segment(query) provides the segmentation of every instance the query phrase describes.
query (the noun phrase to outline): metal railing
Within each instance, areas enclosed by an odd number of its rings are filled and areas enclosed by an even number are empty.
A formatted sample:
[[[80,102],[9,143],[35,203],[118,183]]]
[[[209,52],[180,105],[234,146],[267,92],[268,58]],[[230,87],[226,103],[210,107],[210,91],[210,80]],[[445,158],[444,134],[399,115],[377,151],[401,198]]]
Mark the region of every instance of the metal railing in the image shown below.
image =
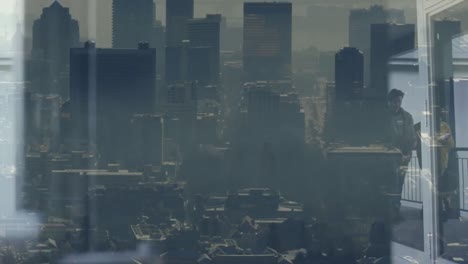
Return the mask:
[[[464,211],[468,211],[468,149],[462,148],[464,149],[457,149],[458,163],[459,181],[460,205],[460,209]]]
[[[408,167],[407,173],[405,179],[402,192],[402,199],[411,202],[422,203],[422,178],[421,171],[416,154],[414,153],[411,161]],[[460,200],[460,209],[464,211],[468,211],[468,148],[458,148],[453,151],[457,151],[458,167],[459,186]]]
[[[421,172],[419,165],[417,156],[414,151],[411,161],[408,166],[408,171],[407,169],[405,180],[402,191],[402,199],[408,201],[413,202],[422,203]]]

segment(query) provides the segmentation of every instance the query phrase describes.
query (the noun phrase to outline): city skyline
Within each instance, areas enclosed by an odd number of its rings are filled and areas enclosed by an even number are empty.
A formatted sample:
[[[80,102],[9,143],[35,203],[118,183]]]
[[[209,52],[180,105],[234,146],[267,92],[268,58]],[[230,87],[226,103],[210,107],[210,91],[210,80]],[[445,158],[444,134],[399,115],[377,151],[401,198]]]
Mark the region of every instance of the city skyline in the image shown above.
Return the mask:
[[[82,25],[81,30],[82,42],[91,39],[96,40],[99,47],[111,47],[112,43],[112,18],[111,10],[112,0],[99,0],[95,2],[96,6],[96,10],[100,15],[96,18],[88,17],[91,0],[78,2],[67,0],[61,0],[60,3],[71,8],[72,16],[80,21]],[[320,47],[334,46],[333,50],[347,45],[347,36],[343,35],[339,42],[333,41],[327,41],[325,46],[322,41],[316,40],[308,41],[303,35],[309,31],[309,35],[317,30],[304,28],[302,25],[302,18],[307,16],[307,10],[315,5],[329,7],[333,8],[338,7],[343,7],[347,9],[369,7],[370,4],[383,4],[392,7],[401,7],[402,3],[397,3],[382,1],[382,3],[378,3],[368,0],[348,5],[339,3],[321,2],[316,2],[308,4],[302,2],[298,2],[293,5],[293,25],[295,29],[293,32],[293,50],[299,50],[307,48],[314,45]],[[219,13],[228,18],[229,25],[239,28],[242,24],[242,1],[234,3],[234,7],[223,5],[225,4],[216,5],[204,4],[204,1],[199,0],[195,6],[195,18],[203,18],[208,13]],[[39,15],[43,8],[53,1],[43,1],[26,2],[25,11],[27,15],[25,33],[29,35],[28,25]],[[160,8],[156,8],[156,18],[165,24],[165,1],[159,1],[155,4]],[[403,1],[407,11],[415,8],[415,5]],[[348,31],[346,25],[338,28],[340,34],[344,34]],[[7,27],[10,28],[9,35],[13,34],[15,30],[14,23]],[[415,16],[409,16],[409,22],[415,22]],[[336,13],[330,13],[330,16],[336,16]],[[93,20],[96,20],[96,24],[91,25]]]
[[[23,15],[10,21],[25,21],[8,44],[7,33],[0,35],[0,76],[0,140],[0,264],[108,263],[177,264],[380,264],[410,258],[419,263],[468,264],[468,158],[466,104],[468,97],[468,66],[467,0],[453,8],[442,8],[437,16],[420,16],[428,7],[425,0],[410,4],[398,1],[295,0],[291,1],[149,0],[29,0]]]

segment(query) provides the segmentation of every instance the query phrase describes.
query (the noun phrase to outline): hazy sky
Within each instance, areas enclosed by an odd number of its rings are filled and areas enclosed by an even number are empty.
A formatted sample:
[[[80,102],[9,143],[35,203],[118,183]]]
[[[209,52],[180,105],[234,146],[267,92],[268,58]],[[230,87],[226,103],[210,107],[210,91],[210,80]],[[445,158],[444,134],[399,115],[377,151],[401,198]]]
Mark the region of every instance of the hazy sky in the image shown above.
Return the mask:
[[[80,31],[82,40],[92,39],[96,40],[98,46],[103,47],[111,47],[112,23],[112,0],[59,0],[62,5],[69,7],[73,18],[78,19],[80,26]],[[40,16],[43,8],[51,4],[54,0],[0,0],[0,37],[7,35],[12,35],[15,30],[16,20],[25,20],[25,31],[27,35],[31,35],[31,30],[32,22]],[[240,26],[242,23],[242,4],[245,0],[195,0],[195,17],[202,17],[208,13],[220,13],[228,18],[228,24]],[[309,7],[315,5],[339,6],[348,8],[357,7],[367,7],[372,4],[386,4],[393,7],[404,8],[408,7],[408,2],[415,2],[404,0],[292,0],[293,4],[293,12],[295,16],[305,16]],[[303,48],[307,45],[307,38],[312,37],[306,33],[296,32],[293,32],[293,46],[296,48]],[[166,0],[156,0],[156,17],[164,23],[165,17],[165,4]],[[14,12],[18,11],[27,13],[24,19],[22,14],[15,17]],[[300,42],[304,45],[294,45]],[[337,34],[343,34],[343,32],[337,32]],[[264,0],[253,0],[256,1],[266,1]],[[343,25],[344,29],[348,25]]]
[[[0,13],[5,14],[12,14],[15,12],[15,8],[17,1],[15,0],[2,0],[0,3]],[[22,2],[18,1],[18,5],[22,4],[20,3]]]

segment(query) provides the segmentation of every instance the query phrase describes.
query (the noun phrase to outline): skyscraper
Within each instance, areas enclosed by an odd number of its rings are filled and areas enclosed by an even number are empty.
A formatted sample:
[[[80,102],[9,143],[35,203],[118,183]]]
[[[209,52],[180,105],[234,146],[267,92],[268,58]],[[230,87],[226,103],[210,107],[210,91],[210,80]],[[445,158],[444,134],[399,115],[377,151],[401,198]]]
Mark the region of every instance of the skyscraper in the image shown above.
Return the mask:
[[[368,50],[370,47],[370,24],[394,23],[399,24],[405,23],[406,19],[403,10],[397,9],[385,9],[381,6],[377,5],[373,5],[368,9],[354,9],[350,11],[349,20],[349,46],[358,48],[360,50]]]
[[[336,98],[340,100],[361,99],[362,97],[364,85],[363,83],[364,79],[364,58],[362,52],[355,48],[347,47],[340,50],[335,56],[335,84]]]
[[[170,84],[179,81],[196,81],[203,85],[217,84],[219,80],[220,56],[220,27],[221,15],[207,15],[206,18],[194,19],[187,20],[188,34],[186,39],[182,41],[177,45],[170,46],[166,46],[165,53],[166,82]]]
[[[176,46],[180,45],[182,41],[188,39],[188,35],[187,33],[188,29],[187,26],[188,20],[193,18],[194,14],[194,0],[166,0],[166,46]]]
[[[194,142],[194,133],[193,135],[197,113],[197,102],[196,85],[192,82],[174,82],[174,83],[167,85],[164,92],[165,96],[165,100],[162,106],[163,111],[166,115],[167,119],[165,123],[168,132],[167,132],[166,137],[172,139],[176,145],[178,145],[182,150],[186,150],[193,146]],[[169,151],[169,148],[165,150]]]
[[[64,87],[50,88],[52,84],[59,79],[61,74],[68,68],[69,60],[69,48],[78,47],[79,43],[79,26],[77,20],[72,19],[68,8],[63,7],[57,0],[50,7],[44,8],[41,17],[33,23],[33,41],[32,54],[33,58],[44,62],[41,68],[42,73],[40,77],[44,89],[39,89],[43,92],[48,93],[58,93],[64,95],[68,94],[68,91],[64,91]]]
[[[148,113],[153,111],[156,69],[155,63],[156,59],[154,48],[149,48],[148,44],[142,43],[137,46],[133,49],[102,49],[96,48],[94,43],[88,41],[83,48],[74,48],[70,50],[71,68],[71,99],[72,105],[77,106],[76,103],[85,104],[89,102],[91,93],[96,93],[96,104],[98,104],[98,110],[111,111],[116,115],[116,106],[122,115],[128,111],[129,115],[140,113]],[[103,107],[107,105],[110,107]]]
[[[371,52],[370,75],[371,73],[370,85],[367,96],[374,98],[385,99],[389,89],[388,84],[388,64],[390,57],[415,48],[415,24],[373,24],[371,27]]]
[[[385,9],[381,6],[377,5],[373,5],[368,9],[354,9],[350,11],[349,18],[349,47],[354,47],[363,52],[364,58],[364,69],[365,75],[364,79],[365,85],[368,85],[370,80],[370,56],[371,38],[370,40],[371,32],[371,24],[393,23],[400,24],[404,24],[406,21],[404,11],[399,9]]]
[[[280,94],[273,90],[273,88],[269,85],[257,84],[246,89],[247,108],[247,134],[254,142],[261,141],[276,142],[280,125],[279,114],[280,116]]]
[[[216,57],[213,51],[213,48],[208,46],[202,46],[198,47],[192,47],[188,48],[187,53],[187,65],[182,66],[187,68],[186,70],[187,76],[186,81],[196,81],[201,85],[205,85],[216,84],[219,79],[219,67],[216,67],[220,64],[216,62],[219,57]]]
[[[208,56],[202,56],[208,59],[208,64],[204,67],[207,71],[204,79],[198,79],[196,74],[192,79],[207,83],[216,83],[219,81],[220,63],[220,31],[221,15],[207,15],[206,18],[188,20],[188,35],[190,43],[190,47],[195,48],[193,53],[200,54],[200,52],[203,48],[207,50]],[[190,62],[193,64],[200,60]]]
[[[292,3],[278,2],[269,3],[263,2],[252,2],[250,3],[244,3],[244,26],[243,49],[244,72],[247,80],[271,80],[286,79],[290,77],[291,71],[291,52],[292,20]]]
[[[158,75],[160,75],[164,80],[165,64],[165,60],[166,32],[165,26],[163,26],[161,21],[160,20],[156,20],[153,29],[153,33],[152,33],[154,40],[150,42],[151,47],[157,48],[156,49],[157,61],[157,65]]]
[[[97,49],[94,43],[87,42],[84,48],[75,48],[70,51],[71,68],[70,85],[71,110],[74,126],[75,138],[80,139],[95,141],[104,160],[110,162],[119,162],[125,159],[129,120],[135,114],[153,113],[156,100],[156,52],[154,48],[149,48],[147,44],[140,44],[137,49]],[[89,130],[97,136],[93,139],[88,136]]]
[[[141,42],[153,42],[153,25],[155,21],[155,5],[153,0],[113,0],[113,48],[134,48]]]
[[[166,46],[165,51],[165,81],[169,84],[171,84],[178,81],[182,81],[187,80],[187,75],[188,57],[187,53],[188,49],[186,43],[182,43],[182,45],[178,46]]]

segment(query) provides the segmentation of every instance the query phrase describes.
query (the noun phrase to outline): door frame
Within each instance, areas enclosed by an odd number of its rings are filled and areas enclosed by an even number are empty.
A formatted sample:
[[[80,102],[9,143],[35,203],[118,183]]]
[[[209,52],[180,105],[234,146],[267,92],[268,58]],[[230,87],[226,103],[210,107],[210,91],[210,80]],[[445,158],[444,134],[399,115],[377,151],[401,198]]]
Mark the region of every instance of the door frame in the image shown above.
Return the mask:
[[[417,28],[418,50],[419,77],[423,89],[426,89],[424,101],[425,103],[425,117],[421,125],[421,134],[427,139],[426,144],[422,144],[422,160],[423,168],[421,174],[422,180],[423,208],[424,252],[409,248],[399,245],[395,245],[392,255],[395,263],[454,263],[438,257],[439,247],[437,242],[439,239],[438,220],[438,200],[437,195],[438,185],[437,178],[438,174],[436,150],[433,146],[436,133],[436,120],[434,88],[433,73],[434,70],[432,66],[433,58],[433,37],[432,18],[437,14],[460,3],[464,2],[464,0],[417,0]],[[416,262],[412,262],[404,257],[404,261],[398,260],[407,255],[411,255]]]

